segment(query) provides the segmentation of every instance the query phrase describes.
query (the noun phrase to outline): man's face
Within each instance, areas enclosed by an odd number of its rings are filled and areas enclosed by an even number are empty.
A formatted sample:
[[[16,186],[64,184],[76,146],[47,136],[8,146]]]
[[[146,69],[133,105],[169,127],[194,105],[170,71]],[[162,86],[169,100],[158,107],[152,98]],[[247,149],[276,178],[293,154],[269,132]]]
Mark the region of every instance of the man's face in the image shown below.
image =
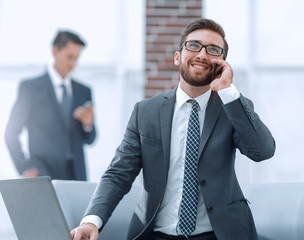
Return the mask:
[[[53,55],[55,60],[54,67],[57,71],[63,78],[73,70],[77,62],[77,60],[83,47],[83,46],[76,44],[72,42],[68,42],[67,45],[59,49],[55,46],[53,48]]]
[[[221,56],[217,57],[207,54],[206,49],[202,48],[199,52],[192,52],[183,47],[180,52],[176,52],[174,56],[175,60],[175,65],[179,66],[181,77],[181,81],[185,81],[187,83],[192,86],[205,86],[210,84],[213,79],[214,64],[212,64],[210,60],[216,58],[223,59],[223,53]],[[204,45],[215,45],[224,48],[224,42],[220,34],[209,30],[197,30],[190,33],[187,37],[186,41],[195,41],[200,43]]]

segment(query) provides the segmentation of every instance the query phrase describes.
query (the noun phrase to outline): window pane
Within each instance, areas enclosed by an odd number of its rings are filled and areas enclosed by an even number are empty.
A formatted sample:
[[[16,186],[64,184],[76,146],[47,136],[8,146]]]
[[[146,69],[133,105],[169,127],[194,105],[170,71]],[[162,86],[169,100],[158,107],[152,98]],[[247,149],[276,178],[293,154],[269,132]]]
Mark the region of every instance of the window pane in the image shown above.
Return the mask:
[[[290,1],[282,0],[256,0],[256,12],[255,16],[256,22],[255,28],[256,48],[256,61],[261,64],[280,65],[304,65],[304,49],[303,45],[304,39],[304,30],[303,26],[304,18],[303,12],[304,2],[300,0],[288,0]],[[294,47],[291,50],[290,46]]]
[[[203,13],[203,17],[209,18],[214,20],[222,26],[226,34],[226,39],[229,45],[229,50],[227,60],[230,63],[234,65],[245,65],[248,59],[247,54],[248,18],[247,12],[247,1],[241,0],[204,0]]]

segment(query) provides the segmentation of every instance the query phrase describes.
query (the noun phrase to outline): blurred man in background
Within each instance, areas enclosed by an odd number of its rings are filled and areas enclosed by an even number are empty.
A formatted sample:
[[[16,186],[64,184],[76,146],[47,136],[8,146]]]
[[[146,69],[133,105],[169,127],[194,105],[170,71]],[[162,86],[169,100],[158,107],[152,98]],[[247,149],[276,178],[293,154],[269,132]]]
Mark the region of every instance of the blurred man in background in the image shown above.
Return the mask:
[[[92,143],[96,137],[96,133],[93,118],[93,112],[91,92],[90,88],[74,80],[70,74],[75,67],[80,54],[85,46],[85,42],[77,35],[69,31],[59,31],[55,37],[53,43],[52,52],[55,63],[48,65],[46,72],[39,76],[21,82],[18,93],[17,99],[12,109],[6,129],[5,134],[5,138],[7,146],[17,169],[19,173],[25,177],[48,176],[54,179],[87,180],[83,145]],[[19,137],[23,129],[27,129],[28,137],[29,156],[27,157],[23,151]]]

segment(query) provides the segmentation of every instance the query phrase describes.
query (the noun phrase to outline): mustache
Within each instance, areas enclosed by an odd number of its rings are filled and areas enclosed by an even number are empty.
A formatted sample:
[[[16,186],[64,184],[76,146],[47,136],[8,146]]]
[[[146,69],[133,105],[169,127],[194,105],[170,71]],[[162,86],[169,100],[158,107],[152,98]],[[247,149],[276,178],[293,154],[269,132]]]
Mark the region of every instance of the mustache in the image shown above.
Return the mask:
[[[194,86],[205,86],[210,84],[214,78],[214,71],[215,67],[214,64],[213,64],[208,61],[207,61],[191,60],[193,61],[189,61],[187,65],[185,64],[180,65],[179,67],[181,76],[189,85]],[[203,64],[206,66],[208,66],[208,69],[205,74],[191,74],[191,72],[188,68],[192,65],[190,64]]]
[[[214,63],[213,65],[212,63],[208,61],[204,61],[203,59],[203,61],[199,60],[193,60],[189,62],[190,65],[198,63],[196,64],[202,64],[207,65],[212,71],[214,67]]]

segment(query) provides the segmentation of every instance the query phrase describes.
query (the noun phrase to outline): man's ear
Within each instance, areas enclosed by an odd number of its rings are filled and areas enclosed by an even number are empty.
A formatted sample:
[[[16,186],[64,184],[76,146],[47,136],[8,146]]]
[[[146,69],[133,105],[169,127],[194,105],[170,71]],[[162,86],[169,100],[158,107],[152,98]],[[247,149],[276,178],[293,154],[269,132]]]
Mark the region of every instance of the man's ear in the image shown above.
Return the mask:
[[[177,66],[179,66],[180,62],[180,57],[181,53],[178,51],[177,50],[174,54],[174,64]]]
[[[58,48],[55,46],[53,46],[52,51],[53,56],[55,57],[57,52],[58,52]]]

